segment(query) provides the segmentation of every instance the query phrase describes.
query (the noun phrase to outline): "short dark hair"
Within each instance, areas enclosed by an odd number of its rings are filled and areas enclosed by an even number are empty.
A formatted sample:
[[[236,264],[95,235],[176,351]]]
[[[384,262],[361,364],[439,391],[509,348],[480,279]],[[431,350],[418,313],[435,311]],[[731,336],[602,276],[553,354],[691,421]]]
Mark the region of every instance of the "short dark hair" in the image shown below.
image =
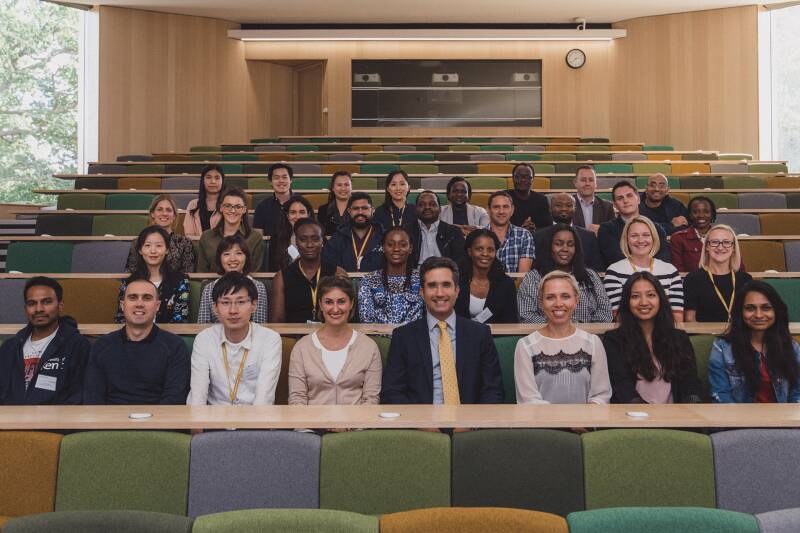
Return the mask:
[[[307,225],[313,225],[319,228],[324,237],[324,228],[321,223],[314,218],[309,217],[305,218],[298,219],[295,223],[293,227],[293,232],[296,236],[299,229]]]
[[[217,274],[221,275],[225,274],[221,261],[222,254],[235,246],[239,246],[242,251],[245,255],[245,262],[243,268],[243,274],[249,274],[252,269],[252,258],[250,249],[242,235],[238,232],[232,235],[223,237],[217,248],[216,253]]]
[[[691,214],[691,210],[694,203],[705,202],[709,205],[711,213],[711,223],[713,224],[716,220],[717,215],[715,203],[713,201],[710,197],[701,195],[692,197],[687,206],[687,210],[688,214],[687,218],[690,225],[694,225],[696,222]]]
[[[513,205],[513,199],[511,195],[507,192],[503,190],[499,191],[496,191],[490,194],[487,203],[487,207],[491,207],[493,199],[497,197],[504,197],[508,199]]]
[[[212,300],[216,303],[220,297],[237,292],[243,288],[247,291],[248,295],[251,300],[256,300],[259,296],[255,285],[249,277],[239,272],[228,272],[219,278],[214,285],[212,292]]]
[[[535,170],[532,164],[524,162],[520,162],[522,163],[517,163],[512,169],[512,176],[514,175],[519,167],[526,167],[530,169],[532,174],[532,177],[535,176]]]
[[[464,178],[465,177],[459,176],[455,176],[449,180],[446,186],[446,194],[448,198],[451,192],[452,187],[459,182],[464,182],[467,189],[468,201],[471,197],[472,193],[472,187],[469,181]]]
[[[352,194],[348,201],[347,208],[349,209],[355,201],[362,200],[367,200],[370,206],[373,206],[372,198],[368,193],[361,191],[357,191],[352,193]]]
[[[286,164],[282,163],[275,163],[269,167],[267,177],[271,182],[274,171],[281,169],[286,169],[291,180],[293,177],[293,171],[292,167]]]
[[[575,177],[577,177],[580,171],[583,170],[592,170],[594,173],[594,169],[593,165],[585,164],[582,165],[578,166],[575,171]]]
[[[30,288],[37,286],[44,286],[53,289],[56,295],[57,301],[61,302],[63,299],[63,288],[55,279],[44,276],[36,276],[27,280],[25,284],[23,294],[24,300],[27,300],[27,294]]]
[[[425,260],[420,267],[419,274],[421,283],[424,287],[425,275],[431,270],[443,268],[450,269],[452,273],[455,285],[459,285],[459,269],[456,263],[451,259],[447,257],[440,257],[432,256]]]
[[[632,189],[636,193],[638,193],[638,189],[635,184],[629,181],[625,180],[620,180],[613,185],[611,193],[613,199],[617,189],[624,187],[628,187]]]
[[[429,194],[433,196],[435,198],[437,205],[440,205],[439,197],[438,196],[434,191],[426,189],[418,193],[417,198],[417,202],[419,201],[419,197],[423,195],[424,194]]]

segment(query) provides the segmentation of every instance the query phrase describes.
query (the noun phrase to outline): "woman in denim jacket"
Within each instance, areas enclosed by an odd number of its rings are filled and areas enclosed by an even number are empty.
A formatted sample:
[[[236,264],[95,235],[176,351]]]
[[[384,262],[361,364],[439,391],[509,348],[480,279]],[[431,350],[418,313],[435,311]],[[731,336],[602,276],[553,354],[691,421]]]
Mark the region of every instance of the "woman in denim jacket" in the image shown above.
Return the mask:
[[[731,315],[732,320],[725,334],[714,342],[709,361],[709,378],[713,402],[720,403],[800,403],[800,346],[792,339],[788,325],[788,308],[771,285],[758,281],[753,281],[744,286],[743,297],[735,302]]]

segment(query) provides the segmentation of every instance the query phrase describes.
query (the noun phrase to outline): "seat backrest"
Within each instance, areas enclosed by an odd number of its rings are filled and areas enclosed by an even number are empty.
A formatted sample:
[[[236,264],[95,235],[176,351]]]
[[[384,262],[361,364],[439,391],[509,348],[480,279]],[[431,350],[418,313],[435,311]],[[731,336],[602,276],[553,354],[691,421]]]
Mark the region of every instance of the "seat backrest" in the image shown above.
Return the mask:
[[[669,163],[649,162],[642,163],[632,163],[632,172],[647,177],[652,174],[659,173],[666,175],[670,174],[671,170],[671,166]]]
[[[800,213],[763,213],[759,215],[761,226],[762,234],[767,235],[796,235],[800,234]]]
[[[216,533],[220,532],[243,533],[259,531],[268,532],[364,533],[379,533],[378,517],[327,509],[254,509],[200,516],[194,522],[192,533]]]
[[[92,229],[92,235],[102,236],[107,234],[121,236],[135,236],[149,223],[149,216],[145,215],[123,215],[98,215],[94,217]]]
[[[148,210],[155,195],[151,194],[121,193],[107,194],[105,209],[111,210]]]
[[[178,193],[176,194],[171,194],[171,196],[176,205],[178,209],[186,209],[188,205],[193,199],[197,198],[197,193]]]
[[[450,506],[450,439],[446,435],[418,431],[398,430],[368,430],[364,431],[328,434],[323,437],[320,470],[320,508],[345,510],[367,514],[382,514],[420,508]]]
[[[93,533],[106,533],[112,531],[120,533],[126,532],[145,531],[155,533],[190,533],[192,529],[192,522],[189,518],[172,514],[140,511],[65,511],[29,516],[15,519],[6,524],[4,531],[20,533],[66,533],[70,532]]]
[[[768,188],[796,189],[800,188],[800,177],[794,176],[768,176],[764,178]]]
[[[107,189],[117,189],[118,187],[117,178],[111,177],[77,177],[74,184],[74,189],[79,190],[88,189],[86,190]]]
[[[131,510],[159,512],[185,515],[187,508],[187,488],[189,481],[189,464],[190,436],[178,433],[154,431],[96,431],[67,435],[62,441],[59,465],[56,501],[56,511],[81,510]]]
[[[0,279],[0,302],[4,302],[0,307],[0,323],[9,324],[25,324],[27,320],[24,304],[24,297],[23,293],[26,279]]]
[[[766,187],[766,182],[762,177],[748,176],[722,176],[723,186],[726,189],[762,189]]]
[[[748,173],[748,167],[746,163],[721,162],[719,163],[710,163],[710,171],[716,173],[724,174],[733,173]]]
[[[787,165],[784,163],[770,163],[752,162],[748,162],[748,168],[749,172],[758,173],[787,173],[788,171]]]
[[[71,271],[71,263],[73,246],[72,242],[55,241],[51,242],[45,241],[20,241],[11,243],[8,248],[6,262],[6,270],[30,273],[67,273]]]
[[[434,531],[444,531],[464,533],[483,533],[489,531],[500,531],[524,533],[568,533],[566,519],[548,513],[518,509],[496,508],[443,508],[423,509],[383,515],[380,519],[380,533],[404,533]]]
[[[764,280],[776,289],[788,308],[790,321],[795,322],[800,321],[800,279],[793,279],[789,278],[783,279],[769,278]]]
[[[161,189],[161,177],[120,177],[117,182],[117,189],[122,190],[146,190]]]
[[[752,272],[762,272],[768,270],[776,270],[780,272],[786,271],[784,247],[782,242],[772,241],[763,241],[741,240],[740,244],[742,259],[748,270]]]
[[[786,196],[781,193],[776,193],[761,192],[757,193],[737,193],[738,207],[742,209],[756,209],[767,208],[786,209]],[[764,227],[764,222],[762,218],[762,232],[767,233]]]
[[[480,174],[492,174],[500,176],[511,176],[511,174],[514,164],[508,163],[482,163],[477,165],[479,175]]]
[[[733,209],[738,208],[738,196],[734,193],[712,192],[707,193],[703,192],[701,193],[691,193],[690,198],[698,196],[705,196],[711,199],[714,203],[717,209],[724,208]],[[681,182],[682,186],[685,182]]]
[[[585,511],[570,514],[567,518],[570,533],[628,532],[667,533],[707,533],[711,532],[740,533],[759,533],[758,523],[752,515],[717,509],[653,506],[655,507],[631,507]]]
[[[800,508],[790,508],[764,513],[757,514],[756,517],[760,533],[792,533],[800,530]]]
[[[199,187],[200,178],[188,176],[181,176],[177,177],[166,177],[161,180],[161,188],[167,190],[184,189],[197,191]]]
[[[726,224],[730,226],[735,230],[737,234],[762,235],[761,227],[758,215],[743,213],[728,213],[718,211],[717,216],[716,223],[721,224]]]
[[[643,153],[631,152],[625,153],[612,153],[612,160],[628,161],[645,160],[647,159],[647,155]]]
[[[59,451],[62,438],[60,434],[41,432],[5,431],[0,433],[0,484],[3,488],[0,492],[0,516],[11,517],[50,512],[54,509]]]
[[[259,145],[254,148],[254,152],[282,152],[286,151],[286,145],[271,144],[269,145]]]
[[[421,179],[421,188],[435,190],[440,189],[444,190],[449,182],[450,178],[446,177],[425,177]]]
[[[404,164],[400,167],[409,174],[435,174],[440,172],[439,165],[419,164]]]
[[[93,223],[93,216],[89,215],[68,213],[69,214],[41,214],[37,216],[35,230],[37,235],[70,236],[86,236],[91,235]]]
[[[703,388],[703,397],[705,402],[710,402],[710,393],[708,379],[708,362],[710,355],[712,345],[715,338],[713,335],[691,335],[690,340],[692,344],[695,357],[698,377]]]
[[[787,271],[794,272],[800,271],[800,240],[796,241],[783,241],[785,255]]]
[[[717,176],[680,176],[679,179],[681,189],[723,189],[723,182],[721,177]],[[672,173],[678,173],[674,169],[675,162],[673,165]]]
[[[58,195],[57,205],[57,209],[62,210],[70,209],[85,210],[101,210],[105,209],[106,201],[106,195],[97,193],[67,193]]]
[[[625,181],[634,185],[635,185],[635,177],[626,177],[619,176],[615,177],[597,177],[597,187],[601,189],[611,189],[617,183],[621,181]]]
[[[128,165],[122,164],[90,164],[88,170],[88,174],[124,174],[129,172],[129,168]]]
[[[72,273],[124,273],[132,243],[128,241],[91,241],[77,243],[73,246],[71,269]]]
[[[503,161],[507,158],[503,154],[497,153],[481,153],[477,154],[470,154],[468,158],[472,161]]]
[[[622,163],[601,163],[594,166],[596,174],[626,174],[634,172],[632,164]]]
[[[119,305],[118,299],[120,280],[110,279],[71,278],[58,280],[64,289],[64,314],[72,316],[81,324],[107,324],[113,321]],[[91,298],[87,298],[87,294],[91,294]]]

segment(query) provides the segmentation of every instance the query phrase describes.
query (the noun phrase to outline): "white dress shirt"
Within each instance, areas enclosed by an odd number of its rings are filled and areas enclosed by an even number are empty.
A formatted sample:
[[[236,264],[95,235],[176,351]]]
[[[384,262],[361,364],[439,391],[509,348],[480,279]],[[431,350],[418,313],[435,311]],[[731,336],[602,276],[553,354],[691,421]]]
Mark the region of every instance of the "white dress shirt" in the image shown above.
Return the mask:
[[[436,220],[429,228],[422,222],[418,220],[421,236],[419,262],[420,266],[428,257],[440,257],[441,253],[438,247],[436,240],[439,224],[439,220]]]
[[[593,195],[591,200],[587,202],[581,197],[577,195],[579,206],[582,211],[584,219],[584,223],[586,228],[593,224],[593,207],[595,199]]]
[[[280,336],[275,331],[251,322],[248,334],[241,343],[232,343],[226,339],[223,324],[216,324],[200,332],[195,338],[191,360],[191,388],[187,401],[188,405],[229,405],[233,404],[256,405],[274,405],[276,387],[282,362],[282,345]],[[242,374],[235,400],[231,402],[230,398],[245,350],[249,352]],[[223,342],[226,346],[229,373],[226,371],[222,348]]]

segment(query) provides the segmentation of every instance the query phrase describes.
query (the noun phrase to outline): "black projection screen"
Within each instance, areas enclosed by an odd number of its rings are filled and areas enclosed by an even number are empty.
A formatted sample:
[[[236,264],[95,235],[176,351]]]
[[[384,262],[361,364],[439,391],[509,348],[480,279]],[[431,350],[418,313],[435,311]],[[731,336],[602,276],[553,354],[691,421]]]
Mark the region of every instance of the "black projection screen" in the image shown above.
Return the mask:
[[[542,127],[541,60],[352,60],[352,127],[442,127],[481,126]]]

